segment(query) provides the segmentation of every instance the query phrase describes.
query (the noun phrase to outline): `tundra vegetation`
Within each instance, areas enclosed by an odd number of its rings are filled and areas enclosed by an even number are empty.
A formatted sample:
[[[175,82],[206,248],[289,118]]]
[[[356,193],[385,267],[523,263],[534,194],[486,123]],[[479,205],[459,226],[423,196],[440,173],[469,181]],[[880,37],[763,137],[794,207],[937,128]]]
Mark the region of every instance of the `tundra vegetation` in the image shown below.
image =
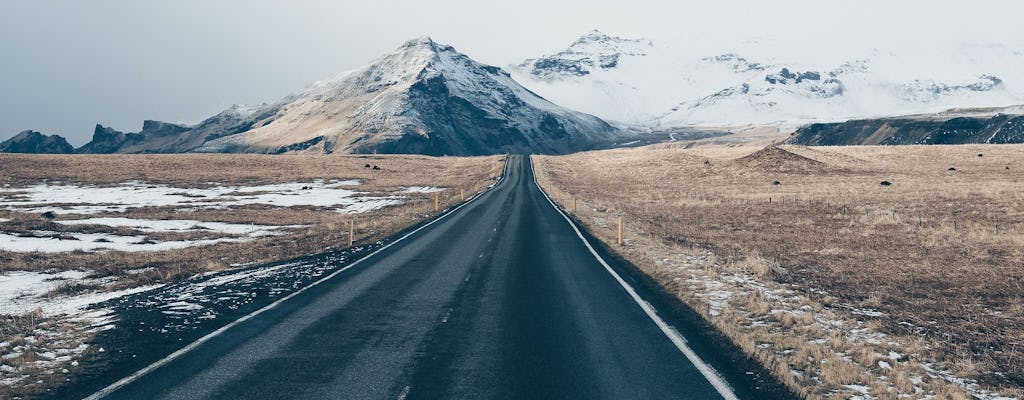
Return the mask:
[[[1024,174],[1024,145],[963,145],[957,146],[837,147],[654,147],[535,157],[540,184],[567,211],[577,207],[576,218],[598,237],[711,322],[798,393],[807,398],[991,398],[1024,396]],[[619,217],[624,221],[624,243],[617,246]]]
[[[503,156],[463,158],[387,155],[344,156],[338,155],[164,155],[54,156],[0,154],[0,235],[5,242],[0,244],[0,398],[25,397],[64,381],[78,367],[76,359],[96,330],[109,326],[109,318],[87,310],[91,302],[216,271],[259,264],[348,247],[350,228],[356,246],[373,243],[436,214],[435,201],[442,211],[494,183],[503,170]],[[43,250],[52,245],[77,245],[92,237],[87,244],[113,248],[62,252],[17,250],[20,240],[43,241]],[[120,238],[132,238],[137,251],[117,250]],[[146,245],[186,243],[178,248],[147,250]],[[196,220],[196,226],[172,226]],[[80,199],[67,194],[84,193]]]

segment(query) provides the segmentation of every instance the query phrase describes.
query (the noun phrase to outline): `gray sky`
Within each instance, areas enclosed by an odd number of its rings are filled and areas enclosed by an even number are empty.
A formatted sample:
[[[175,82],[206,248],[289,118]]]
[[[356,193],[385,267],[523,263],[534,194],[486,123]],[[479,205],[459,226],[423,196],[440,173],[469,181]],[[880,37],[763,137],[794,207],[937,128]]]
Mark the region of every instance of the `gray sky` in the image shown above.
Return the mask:
[[[156,1],[144,0],[1,0],[0,5],[0,141],[26,128],[64,135],[76,146],[88,141],[96,122],[125,131],[139,131],[143,118],[192,124],[235,103],[269,102],[299,90],[313,81],[358,67],[391,50],[409,38],[428,35],[483,62],[501,66],[563,48],[580,35],[595,28],[614,35],[659,38],[706,35],[726,35],[802,38],[814,36],[828,44],[853,40],[913,42],[949,38],[984,40],[1024,36],[1018,20],[1023,8],[1017,0],[988,1],[830,0],[706,0],[702,1],[632,0],[524,0],[493,2],[474,0],[406,1],[387,0],[344,1],[193,0]]]

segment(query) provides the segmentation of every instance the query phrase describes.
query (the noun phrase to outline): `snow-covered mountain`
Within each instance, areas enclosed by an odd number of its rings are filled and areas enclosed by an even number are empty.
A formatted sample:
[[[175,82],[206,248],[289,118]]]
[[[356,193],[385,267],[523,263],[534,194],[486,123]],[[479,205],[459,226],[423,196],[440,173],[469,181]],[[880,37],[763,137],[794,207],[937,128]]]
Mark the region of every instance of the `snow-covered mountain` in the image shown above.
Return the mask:
[[[360,69],[315,84],[302,92],[265,107],[243,122],[252,128],[206,142],[196,151],[215,152],[276,152],[303,151],[357,153],[415,153],[435,155],[472,155],[511,152],[560,153],[590,149],[615,138],[619,131],[599,118],[557,106],[521,86],[502,69],[478,63],[453,48],[424,37],[407,42],[395,51]]]
[[[1024,50],[1016,45],[936,43],[929,46],[883,49],[873,47],[861,49],[841,43],[825,46],[765,39],[732,41],[711,37],[694,37],[670,40],[626,39],[592,31],[571,44],[565,51],[525,61],[513,67],[513,76],[533,90],[557,103],[611,120],[657,127],[704,124],[795,123],[843,120],[850,118],[936,112],[955,107],[990,107],[1024,103]]]

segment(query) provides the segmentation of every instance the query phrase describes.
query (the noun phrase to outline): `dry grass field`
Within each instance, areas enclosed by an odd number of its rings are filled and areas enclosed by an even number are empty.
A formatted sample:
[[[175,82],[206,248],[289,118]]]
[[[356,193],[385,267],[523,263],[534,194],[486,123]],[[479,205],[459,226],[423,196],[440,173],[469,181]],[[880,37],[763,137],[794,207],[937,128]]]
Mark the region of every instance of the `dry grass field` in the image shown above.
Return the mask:
[[[439,194],[442,206],[451,205],[480,190],[502,171],[503,163],[501,157],[443,158],[415,156],[300,156],[210,155],[43,156],[1,154],[0,186],[17,188],[47,182],[71,183],[81,185],[112,186],[131,181],[185,188],[208,187],[218,185],[260,185],[321,180],[358,180],[359,184],[351,189],[370,195],[388,196],[405,187],[427,186],[446,189]],[[62,270],[89,270],[104,276],[119,275],[123,278],[113,288],[177,280],[205,271],[225,269],[232,265],[261,263],[347,246],[349,221],[354,221],[356,244],[375,241],[434,214],[434,193],[413,193],[401,198],[402,203],[365,213],[343,214],[326,207],[307,206],[279,207],[257,204],[226,208],[182,210],[178,206],[134,207],[122,213],[95,214],[87,217],[114,216],[141,219],[181,219],[262,225],[304,225],[290,234],[240,243],[225,243],[167,251],[145,252],[74,252],[68,253],[0,252],[0,272],[15,270],[45,271]],[[0,217],[10,220],[1,227],[16,232],[39,230],[58,231],[72,229],[39,215],[0,209]],[[155,239],[190,239],[186,233],[150,234]],[[116,234],[126,228],[112,228]]]
[[[577,218],[599,237],[697,310],[794,389],[808,398],[844,398],[868,395],[878,398],[974,398],[1023,397],[1024,379],[1024,145],[839,147],[713,147],[617,150],[535,158],[540,184],[571,212],[573,198],[578,200]],[[625,226],[625,245],[616,245],[616,222],[621,216]]]
[[[337,156],[187,155],[45,156],[0,154],[0,239],[12,242],[35,239],[42,234],[44,243],[82,243],[74,235],[102,235],[113,238],[142,238],[141,244],[234,238],[238,241],[154,251],[82,250],[62,252],[0,250],[0,398],[27,396],[60,382],[54,380],[66,373],[98,323],[79,314],[84,310],[65,311],[66,304],[87,304],[83,298],[102,298],[144,287],[181,280],[207,272],[274,261],[348,247],[350,221],[354,228],[354,245],[370,244],[434,215],[436,199],[442,211],[492,184],[502,171],[505,157]],[[251,235],[226,233],[204,228],[161,231],[138,227],[61,224],[79,219],[104,217],[137,220],[179,220],[274,228],[274,235]],[[83,215],[62,199],[46,206],[65,210],[48,216],[19,203],[34,186],[58,196],[62,190],[85,190],[104,199],[76,199],[94,213]],[[175,204],[133,203],[135,192],[150,193],[149,199],[191,199],[196,191],[212,188],[215,195],[201,203]],[[318,194],[323,197],[350,195],[358,209],[314,204],[331,204],[336,198],[303,199]],[[129,204],[123,211],[111,211],[106,201]],[[286,185],[285,193],[260,193],[252,190],[271,191]],[[251,192],[232,192],[224,186]],[[187,196],[173,192],[192,190]],[[286,204],[308,200],[304,205]],[[167,192],[153,198],[160,189]],[[49,288],[39,292],[36,285]]]

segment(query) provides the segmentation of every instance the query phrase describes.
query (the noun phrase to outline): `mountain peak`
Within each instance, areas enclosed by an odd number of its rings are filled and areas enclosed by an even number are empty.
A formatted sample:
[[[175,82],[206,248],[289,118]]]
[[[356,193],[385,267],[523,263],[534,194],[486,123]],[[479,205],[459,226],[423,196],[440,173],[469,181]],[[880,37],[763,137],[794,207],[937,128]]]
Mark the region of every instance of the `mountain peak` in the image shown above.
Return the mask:
[[[305,92],[291,96],[278,103],[262,117],[254,119],[245,131],[207,141],[196,152],[269,152],[416,153],[434,155],[475,155],[511,152],[562,153],[596,146],[619,133],[614,127],[595,117],[565,109],[551,103],[520,85],[500,68],[479,63],[447,45],[438,43],[427,36],[408,40],[394,51],[357,70],[315,85]]]
[[[411,39],[405,42],[399,49],[399,51],[408,50],[425,50],[436,53],[436,52],[445,51],[453,49],[451,46],[437,43],[430,36],[423,36]]]
[[[62,137],[58,135],[45,135],[39,132],[30,130],[26,130],[7,140],[0,143],[0,152],[5,153],[21,153],[44,154],[68,154],[74,151],[73,147]]]
[[[611,36],[604,33],[597,29],[593,29],[578,38],[573,44],[580,44],[592,42],[600,42],[618,38],[616,38]]]
[[[585,76],[598,71],[607,71],[617,68],[621,59],[632,57],[644,57],[653,43],[645,39],[630,39],[608,35],[596,29],[585,34],[573,42],[568,48],[557,53],[527,60],[515,67],[537,78],[545,80],[554,80]]]

